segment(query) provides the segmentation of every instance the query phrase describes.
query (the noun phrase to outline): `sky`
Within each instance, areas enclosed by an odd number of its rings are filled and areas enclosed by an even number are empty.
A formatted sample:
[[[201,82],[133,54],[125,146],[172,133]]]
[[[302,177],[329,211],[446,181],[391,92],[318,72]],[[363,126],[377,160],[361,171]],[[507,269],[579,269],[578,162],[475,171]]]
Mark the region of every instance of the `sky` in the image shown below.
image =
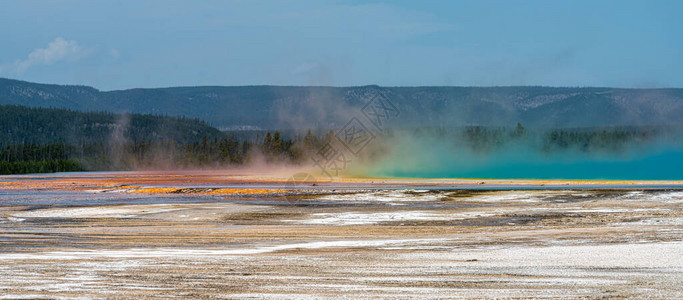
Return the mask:
[[[0,0],[0,77],[45,83],[88,85],[103,90],[149,87],[212,85],[315,85],[348,86],[376,84],[383,86],[499,86],[522,85],[626,87],[683,87],[683,1],[282,1],[144,1],[62,1]]]

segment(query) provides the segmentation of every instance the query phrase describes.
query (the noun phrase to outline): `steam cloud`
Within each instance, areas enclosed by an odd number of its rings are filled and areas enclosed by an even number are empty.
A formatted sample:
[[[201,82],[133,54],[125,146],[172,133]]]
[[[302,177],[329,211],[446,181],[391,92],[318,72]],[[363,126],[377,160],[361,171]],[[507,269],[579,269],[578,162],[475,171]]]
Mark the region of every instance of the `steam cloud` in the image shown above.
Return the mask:
[[[540,136],[528,137],[488,150],[475,149],[456,140],[445,140],[434,135],[401,132],[379,142],[380,146],[376,147],[374,156],[365,157],[362,163],[353,164],[349,174],[356,176],[388,177],[437,178],[487,178],[562,179],[597,179],[666,180],[683,179],[683,146],[680,142],[679,134],[673,133],[643,142],[629,142],[621,149],[584,151],[574,147],[558,150],[544,151],[541,146]]]

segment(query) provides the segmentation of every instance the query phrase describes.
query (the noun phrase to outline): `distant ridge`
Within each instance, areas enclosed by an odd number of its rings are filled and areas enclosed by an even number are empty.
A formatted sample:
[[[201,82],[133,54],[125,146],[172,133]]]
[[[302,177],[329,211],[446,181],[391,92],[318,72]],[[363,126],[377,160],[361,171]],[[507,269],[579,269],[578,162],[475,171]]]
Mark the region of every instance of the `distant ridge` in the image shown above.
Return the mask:
[[[377,86],[341,87],[238,86],[234,87],[208,86],[133,89],[114,91],[99,91],[93,87],[43,84],[0,78],[0,104],[62,108],[81,111],[131,112],[136,113],[174,116],[179,115],[201,119],[218,128],[319,128],[343,126],[351,117],[359,115],[360,108],[375,95],[382,94],[392,101],[401,112],[399,120],[389,125],[406,127],[425,126],[513,126],[519,121],[527,127],[584,127],[607,126],[666,126],[683,124],[683,88],[645,89],[549,87],[381,87]]]

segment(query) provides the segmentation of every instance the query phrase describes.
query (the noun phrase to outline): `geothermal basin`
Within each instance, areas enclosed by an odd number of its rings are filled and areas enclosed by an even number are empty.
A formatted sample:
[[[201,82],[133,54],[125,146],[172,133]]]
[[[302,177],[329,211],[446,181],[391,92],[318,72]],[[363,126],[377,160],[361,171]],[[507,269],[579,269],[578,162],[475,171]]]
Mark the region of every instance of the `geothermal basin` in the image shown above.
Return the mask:
[[[637,298],[683,298],[683,183],[676,181],[609,181],[341,178],[332,181],[294,180],[290,177],[227,171],[223,172],[173,172],[84,173],[0,176],[0,295],[6,298],[150,298],[154,297],[259,299],[344,298]]]

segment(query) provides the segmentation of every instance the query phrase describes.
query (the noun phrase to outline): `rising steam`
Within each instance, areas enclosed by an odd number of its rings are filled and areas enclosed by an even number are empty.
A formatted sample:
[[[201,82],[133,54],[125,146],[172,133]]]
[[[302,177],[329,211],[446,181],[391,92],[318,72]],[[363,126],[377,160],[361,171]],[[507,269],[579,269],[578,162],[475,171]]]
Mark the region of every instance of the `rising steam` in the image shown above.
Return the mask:
[[[430,134],[421,134],[402,132],[380,140],[372,158],[367,157],[360,163],[353,164],[349,174],[357,176],[384,177],[437,178],[491,178],[560,179],[664,179],[668,180],[683,179],[683,148],[673,134],[656,137],[646,141],[628,141],[617,147],[602,149],[583,149],[571,146],[560,149],[543,147],[543,132],[514,140],[487,149],[474,147],[462,141],[463,136],[457,136],[447,139]]]

